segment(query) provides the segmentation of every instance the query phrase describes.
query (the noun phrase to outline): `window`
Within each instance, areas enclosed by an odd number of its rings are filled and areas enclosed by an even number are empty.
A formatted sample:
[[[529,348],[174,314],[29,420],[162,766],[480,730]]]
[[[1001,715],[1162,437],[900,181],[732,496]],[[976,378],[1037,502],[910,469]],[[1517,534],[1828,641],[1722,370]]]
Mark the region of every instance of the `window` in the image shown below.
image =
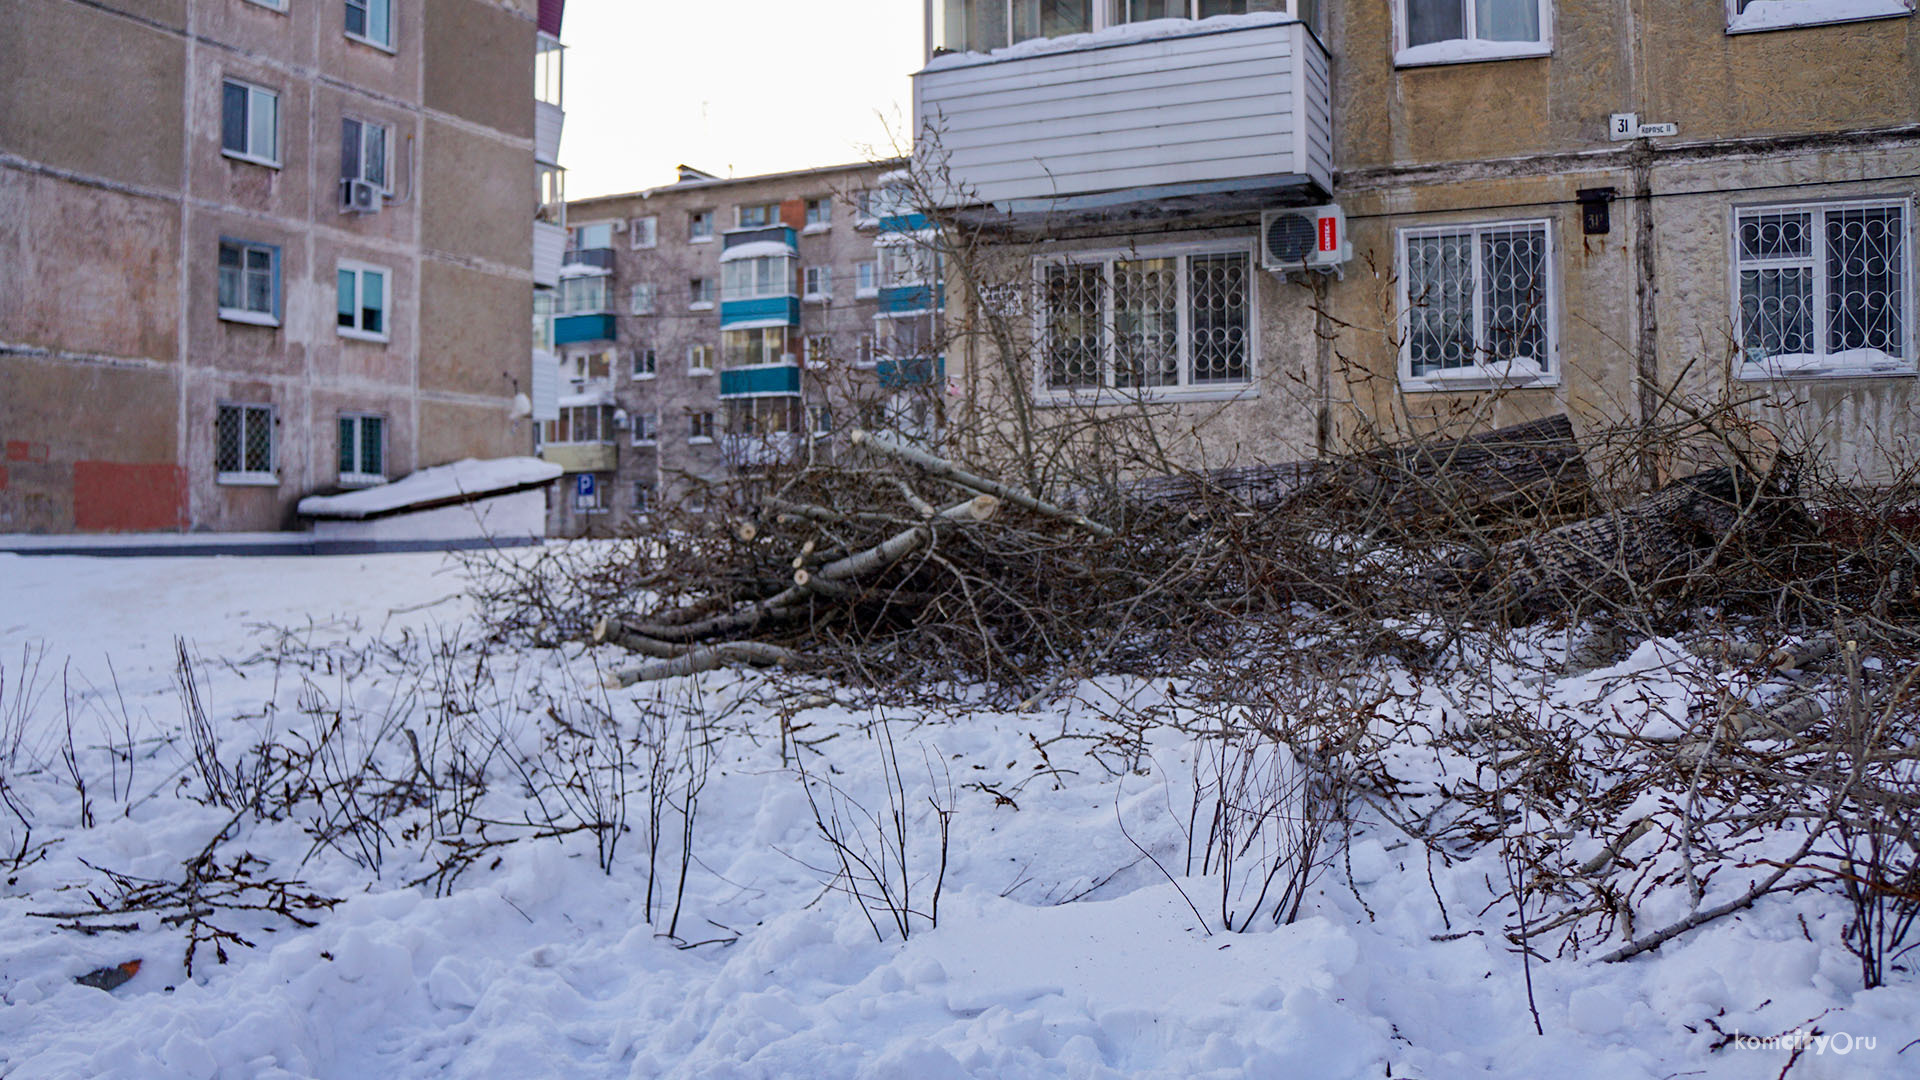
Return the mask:
[[[384,125],[344,117],[342,124],[341,176],[343,181],[361,180],[374,185],[384,191],[389,191],[387,169],[390,132]]]
[[[636,413],[631,419],[631,441],[633,446],[648,446],[657,444],[659,428],[659,418],[657,412]]]
[[[278,149],[278,94],[273,91],[230,79],[223,82],[222,117],[222,148],[225,155],[275,167],[280,165]]]
[[[388,290],[389,274],[385,269],[352,263],[341,263],[337,270],[337,330],[343,336],[382,341],[388,340],[388,330],[385,314],[388,308]]]
[[[779,203],[742,205],[736,208],[736,226],[743,229],[765,227],[779,222]]]
[[[630,313],[636,316],[653,315],[655,310],[655,286],[651,284],[634,284],[631,289],[630,306]]]
[[[936,9],[936,44],[949,50],[985,52],[1029,39],[1053,37],[1102,29],[1117,24],[1164,18],[1203,18],[1219,15],[1282,11],[1313,24],[1318,5],[1316,0],[944,0]]]
[[[791,296],[793,292],[795,260],[791,256],[776,255],[736,259],[722,264],[722,299],[728,301]]]
[[[1402,346],[1401,379],[1408,389],[1430,389],[1462,382],[1485,384],[1545,383],[1554,380],[1555,328],[1550,229],[1547,221],[1406,229],[1400,233],[1402,301],[1406,316]]]
[[[689,217],[689,242],[705,242],[713,239],[714,229],[713,213],[710,209],[690,212]]]
[[[830,362],[832,354],[832,344],[830,335],[814,335],[806,338],[804,343],[806,360],[809,365],[818,366],[823,366]]]
[[[347,484],[384,482],[385,444],[385,422],[382,416],[362,414],[342,414],[338,421],[338,461],[340,482]]]
[[[709,443],[713,440],[714,426],[714,414],[710,412],[698,412],[690,414],[689,443]]]
[[[573,227],[569,229],[569,243],[568,248],[569,252],[612,249],[612,222],[600,222]]]
[[[274,326],[279,326],[280,294],[279,248],[273,246],[234,240],[222,240],[219,246],[218,269],[218,306],[220,319]]]
[[[788,327],[771,327],[740,330],[727,330],[722,332],[722,347],[725,366],[729,368],[769,364],[790,363]]]
[[[650,249],[657,246],[657,218],[653,216],[633,218],[629,225],[630,245],[632,249]]]
[[[1550,51],[1550,0],[1398,0],[1400,23],[1396,64],[1407,65],[1500,59],[1547,55]]]
[[[384,49],[392,49],[392,13],[390,0],[345,0],[345,32],[349,37],[376,45]]]
[[[587,313],[603,313],[611,310],[608,278],[600,275],[561,278],[559,284],[556,314],[562,316]]]
[[[871,297],[877,295],[877,285],[876,262],[872,261],[864,261],[856,264],[856,297]]]
[[[631,377],[636,380],[654,378],[657,374],[657,358],[656,351],[650,348],[633,351],[632,360]]]
[[[689,278],[689,308],[696,309],[710,309],[714,303],[714,290],[712,278],[704,277]]]
[[[653,481],[643,479],[635,481],[633,506],[632,513],[636,516],[645,516],[651,513],[654,507],[655,491]]]
[[[831,407],[824,405],[813,405],[808,407],[808,430],[817,437],[823,437],[831,435],[833,428]]]
[[[688,372],[690,376],[703,376],[712,374],[713,366],[713,350],[712,346],[705,344],[690,345],[687,351]]]
[[[1253,381],[1252,264],[1246,249],[1083,255],[1042,261],[1038,266],[1041,304],[1039,381],[1042,392],[1119,391],[1160,393],[1220,389],[1236,392]]]
[[[1764,207],[1739,210],[1735,216],[1735,260],[1738,283],[1738,320],[1745,371],[1748,377],[1891,373],[1913,371],[1913,307],[1910,262],[1911,204],[1903,200]]]
[[[823,301],[831,298],[831,283],[832,277],[831,268],[827,266],[809,266],[804,269],[804,286],[803,291],[806,299],[818,301]]]
[[[561,406],[557,420],[544,421],[543,444],[613,444],[616,427],[614,406],[607,404]]]
[[[730,398],[726,403],[726,430],[729,435],[763,437],[798,433],[802,421],[798,399],[784,396]]]
[[[1729,0],[1727,31],[1733,33],[1772,30],[1801,26],[1913,15],[1915,7],[1914,0],[1850,0],[1844,3],[1835,3],[1830,0]]]
[[[875,348],[875,336],[871,333],[862,333],[858,339],[855,361],[856,365],[864,367],[873,367],[876,363]]]
[[[250,3],[276,11],[283,12],[287,11],[287,0],[249,0]]]
[[[878,247],[879,283],[881,287],[890,289],[930,283],[935,279],[936,253],[929,247],[912,242],[887,244]]]
[[[276,422],[272,405],[221,404],[217,406],[215,459],[217,482],[231,484],[277,484],[274,429]]]
[[[805,232],[823,231],[831,226],[831,200],[826,198],[807,199],[805,206]]]

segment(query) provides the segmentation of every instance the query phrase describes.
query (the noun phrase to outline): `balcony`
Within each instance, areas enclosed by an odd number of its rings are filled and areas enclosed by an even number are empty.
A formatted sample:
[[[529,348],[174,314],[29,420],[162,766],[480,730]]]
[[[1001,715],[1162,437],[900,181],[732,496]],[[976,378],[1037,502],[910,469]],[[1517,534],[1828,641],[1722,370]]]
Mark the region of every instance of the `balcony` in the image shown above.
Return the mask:
[[[787,364],[765,365],[724,369],[720,373],[719,395],[724,398],[775,395],[797,395],[800,391],[799,366]]]
[[[1062,39],[1057,49],[1023,47],[1017,55],[963,53],[937,57],[915,77],[920,154],[938,154],[952,184],[938,199],[952,208],[988,208],[1006,224],[1091,222],[1182,213],[1243,212],[1276,205],[1305,205],[1324,200],[1331,190],[1333,163],[1327,51],[1302,23],[1277,15],[1271,20],[1216,25],[1168,20],[1166,33],[1145,38],[1105,32]]]
[[[563,265],[571,272],[585,270],[612,271],[615,255],[611,248],[589,248],[587,249],[569,249],[564,252]]]
[[[878,311],[884,315],[906,315],[941,310],[944,305],[944,290],[942,285],[910,284],[880,288],[878,296]]]
[[[877,382],[882,389],[900,390],[929,385],[945,379],[944,356],[917,356],[898,358],[883,358],[878,360],[874,369]]]
[[[535,101],[535,143],[536,161],[551,164],[558,163],[558,151],[563,127],[564,113],[559,105],[543,101]]]
[[[609,313],[560,315],[553,320],[553,340],[556,346],[592,341],[613,340],[615,336],[615,316]]]
[[[617,468],[617,447],[610,443],[566,443],[544,445],[539,452],[542,460],[558,465],[567,473],[590,472],[611,472]]]
[[[723,449],[727,463],[735,468],[785,464],[798,461],[804,453],[805,437],[799,433],[786,432],[767,434],[729,434],[724,436]]]
[[[551,288],[558,284],[566,241],[566,231],[563,226],[535,220],[533,227],[533,273],[535,286]]]
[[[723,251],[731,253],[737,248],[743,248],[749,245],[762,245],[775,244],[783,246],[790,255],[796,250],[796,234],[793,228],[783,225],[768,226],[730,230],[722,235]]]

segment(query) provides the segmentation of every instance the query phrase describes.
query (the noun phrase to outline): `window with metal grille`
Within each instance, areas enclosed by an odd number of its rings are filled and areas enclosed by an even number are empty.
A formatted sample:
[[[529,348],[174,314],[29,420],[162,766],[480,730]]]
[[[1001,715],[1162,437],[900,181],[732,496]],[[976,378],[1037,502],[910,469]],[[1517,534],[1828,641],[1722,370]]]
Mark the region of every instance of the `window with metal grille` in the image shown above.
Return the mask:
[[[1252,382],[1252,265],[1249,251],[1242,249],[1075,255],[1042,261],[1037,282],[1041,309],[1039,382],[1042,392],[1122,391],[1161,394],[1240,388]]]
[[[275,167],[280,165],[278,149],[278,94],[271,90],[235,80],[222,80],[222,151],[227,155]]]
[[[1539,383],[1555,377],[1554,297],[1549,222],[1534,221],[1408,229],[1400,232],[1402,305],[1406,320],[1402,344],[1401,381],[1414,389],[1440,382]]]
[[[223,483],[278,483],[275,474],[275,417],[272,405],[221,404],[217,407],[215,429],[215,457],[217,481]]]
[[[391,48],[393,39],[392,26],[392,12],[390,0],[345,0],[345,32],[348,36],[375,44],[383,48]]]
[[[337,331],[343,336],[382,341],[388,340],[388,326],[385,317],[388,306],[389,275],[386,269],[352,263],[341,263],[337,270]]]
[[[340,480],[344,483],[379,483],[385,480],[385,420],[382,416],[367,414],[342,414],[338,421],[338,463]]]
[[[1903,199],[1741,209],[1735,214],[1735,260],[1738,283],[1737,312],[1744,373],[1749,376],[1901,373],[1914,369],[1910,202]]]
[[[269,245],[224,239],[219,243],[218,264],[218,307],[220,318],[269,325],[278,325],[279,293],[279,248]]]

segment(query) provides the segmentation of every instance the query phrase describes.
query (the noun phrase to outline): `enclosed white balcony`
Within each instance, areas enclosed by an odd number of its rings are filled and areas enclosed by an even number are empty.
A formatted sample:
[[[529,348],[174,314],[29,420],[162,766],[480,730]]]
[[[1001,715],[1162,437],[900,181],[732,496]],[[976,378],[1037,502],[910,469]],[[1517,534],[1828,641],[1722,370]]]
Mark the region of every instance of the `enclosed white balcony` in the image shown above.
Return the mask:
[[[918,158],[928,174],[947,180],[939,200],[953,207],[987,207],[1015,218],[1136,215],[1179,210],[1235,210],[1324,200],[1331,189],[1333,166],[1328,53],[1308,25],[1283,10],[1209,18],[1171,18],[1116,23],[1090,32],[1033,38],[986,52],[938,52],[915,77]]]

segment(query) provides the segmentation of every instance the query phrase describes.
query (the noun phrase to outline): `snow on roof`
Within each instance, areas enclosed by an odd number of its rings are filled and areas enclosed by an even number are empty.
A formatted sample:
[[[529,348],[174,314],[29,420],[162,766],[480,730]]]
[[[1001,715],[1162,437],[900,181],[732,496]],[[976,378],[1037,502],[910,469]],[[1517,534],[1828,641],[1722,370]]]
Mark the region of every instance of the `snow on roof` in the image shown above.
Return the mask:
[[[923,73],[970,66],[982,63],[1016,59],[1202,33],[1298,21],[1283,12],[1261,12],[1242,15],[1216,16],[1200,20],[1170,18],[1123,24],[1095,32],[1026,40],[988,53],[954,52],[934,57],[923,69]]]
[[[466,459],[445,465],[421,469],[396,482],[338,495],[305,497],[298,503],[298,513],[310,517],[362,519],[406,509],[462,501],[552,481],[563,474],[561,466],[526,456],[486,460]]]
[[[576,393],[558,396],[557,403],[558,407],[574,407],[616,404],[611,387],[599,386]]]
[[[755,257],[790,256],[795,255],[795,247],[782,241],[766,240],[736,245],[726,249],[720,257],[720,262],[726,262]]]

